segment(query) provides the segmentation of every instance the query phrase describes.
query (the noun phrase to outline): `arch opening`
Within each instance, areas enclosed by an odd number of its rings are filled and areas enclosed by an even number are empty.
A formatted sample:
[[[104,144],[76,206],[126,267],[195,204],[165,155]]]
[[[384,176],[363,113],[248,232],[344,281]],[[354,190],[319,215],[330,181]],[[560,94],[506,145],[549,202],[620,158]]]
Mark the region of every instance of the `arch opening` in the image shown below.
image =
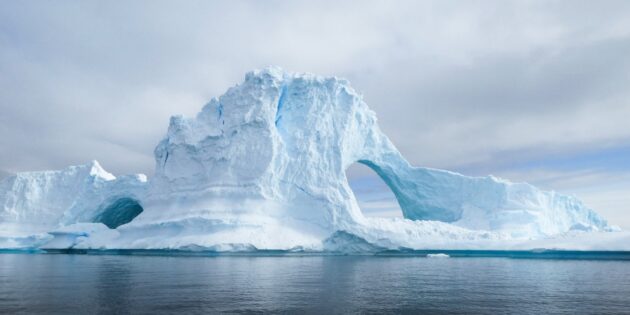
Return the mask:
[[[403,218],[403,212],[396,197],[392,191],[382,178],[372,169],[363,162],[354,162],[346,171],[346,175],[349,185],[353,192],[363,214],[367,217],[394,217]]]
[[[114,229],[122,225],[130,222],[141,213],[143,212],[143,208],[137,200],[127,197],[124,197],[113,200],[115,201],[108,203],[106,207],[96,217],[93,222],[105,224],[108,228]]]

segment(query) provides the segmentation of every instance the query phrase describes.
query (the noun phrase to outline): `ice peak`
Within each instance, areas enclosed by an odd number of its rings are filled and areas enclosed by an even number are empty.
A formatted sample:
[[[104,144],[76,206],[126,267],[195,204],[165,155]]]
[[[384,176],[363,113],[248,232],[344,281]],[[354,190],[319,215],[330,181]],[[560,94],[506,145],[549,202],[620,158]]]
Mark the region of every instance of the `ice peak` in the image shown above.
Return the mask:
[[[89,173],[91,176],[98,177],[105,180],[114,180],[117,178],[112,174],[110,173],[105,170],[104,169],[97,160],[92,160],[88,165],[89,169]]]
[[[253,70],[246,73],[245,77],[245,81],[248,81],[256,79],[266,78],[270,78],[277,81],[282,81],[286,77],[292,75],[288,72],[287,72],[280,67],[276,66],[267,66],[267,67],[260,69]]]

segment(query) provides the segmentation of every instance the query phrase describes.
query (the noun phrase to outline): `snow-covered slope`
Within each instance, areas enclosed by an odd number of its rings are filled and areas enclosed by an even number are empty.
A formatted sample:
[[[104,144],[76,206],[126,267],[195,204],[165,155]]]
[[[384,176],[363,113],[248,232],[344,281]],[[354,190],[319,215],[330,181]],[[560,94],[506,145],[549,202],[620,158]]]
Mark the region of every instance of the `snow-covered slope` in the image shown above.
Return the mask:
[[[0,185],[0,200],[4,206],[0,224],[12,226],[15,236],[25,237],[37,232],[49,232],[55,239],[42,247],[112,248],[170,248],[226,250],[269,249],[328,249],[335,244],[346,244],[355,237],[380,248],[475,247],[497,247],[517,241],[539,239],[572,231],[608,231],[612,229],[602,218],[575,198],[543,191],[524,183],[513,183],[492,177],[469,177],[446,171],[411,166],[379,128],[374,114],[345,80],[284,72],[276,67],[248,73],[244,82],[228,90],[226,94],[209,102],[195,118],[172,117],[166,137],[155,148],[156,174],[148,183],[138,176],[115,179],[96,164],[54,172],[24,173],[5,180]],[[374,170],[392,190],[399,202],[405,219],[376,219],[364,217],[348,184],[345,171],[354,162],[363,163]],[[103,222],[112,227],[132,219],[129,223],[110,230],[86,222]]]

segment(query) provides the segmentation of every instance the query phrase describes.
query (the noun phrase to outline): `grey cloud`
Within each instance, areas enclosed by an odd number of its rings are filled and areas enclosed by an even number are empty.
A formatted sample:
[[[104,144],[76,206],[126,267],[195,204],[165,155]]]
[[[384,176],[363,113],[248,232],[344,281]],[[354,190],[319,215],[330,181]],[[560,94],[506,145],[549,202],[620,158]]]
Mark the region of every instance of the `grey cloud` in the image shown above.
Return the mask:
[[[379,82],[371,82],[367,93],[383,101],[370,103],[379,114],[383,127],[416,163],[428,163],[440,167],[459,167],[478,157],[494,164],[495,154],[516,151],[531,151],[543,156],[551,151],[562,150],[572,153],[577,150],[597,149],[602,145],[610,145],[612,141],[620,145],[627,144],[630,133],[622,121],[630,112],[630,104],[626,101],[630,95],[625,87],[630,71],[626,56],[630,49],[629,40],[615,40],[611,45],[598,44],[596,49],[580,48],[586,51],[578,53],[579,57],[574,57],[569,53],[544,62],[540,67],[537,60],[519,59],[507,60],[498,57],[491,63],[478,63],[475,68],[455,70],[445,67],[440,74],[418,75],[416,80],[411,75],[405,79],[419,86],[407,85],[388,90],[378,88]],[[430,157],[459,152],[460,158],[447,157],[441,161]],[[397,115],[392,113],[392,108],[405,113]],[[488,154],[484,159],[483,152]]]
[[[9,177],[13,175],[12,173],[1,170],[0,171],[0,180],[4,178]]]
[[[165,131],[170,114],[194,115],[207,100],[240,81],[246,71],[272,64],[292,70],[347,77],[377,113],[383,128],[413,163],[476,173],[508,168],[511,162],[553,154],[566,154],[630,143],[630,132],[622,118],[630,115],[628,83],[630,38],[630,3],[624,1],[586,2],[577,1],[539,2],[395,2],[239,2],[62,2],[4,2],[0,4],[0,87],[0,133],[0,167],[13,171],[62,167],[98,158],[113,173],[153,172],[152,150]]]

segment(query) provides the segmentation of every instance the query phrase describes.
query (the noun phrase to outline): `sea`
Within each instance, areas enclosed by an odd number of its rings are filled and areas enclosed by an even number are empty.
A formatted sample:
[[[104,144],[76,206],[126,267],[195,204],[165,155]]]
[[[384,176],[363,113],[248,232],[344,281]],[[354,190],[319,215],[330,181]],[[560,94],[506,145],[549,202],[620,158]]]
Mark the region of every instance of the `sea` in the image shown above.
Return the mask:
[[[630,314],[630,255],[626,253],[557,254],[479,253],[454,252],[446,253],[421,253],[365,255],[282,254],[276,253],[183,255],[174,253],[141,252],[125,253],[24,253],[0,252],[0,314],[251,314],[581,314]]]

